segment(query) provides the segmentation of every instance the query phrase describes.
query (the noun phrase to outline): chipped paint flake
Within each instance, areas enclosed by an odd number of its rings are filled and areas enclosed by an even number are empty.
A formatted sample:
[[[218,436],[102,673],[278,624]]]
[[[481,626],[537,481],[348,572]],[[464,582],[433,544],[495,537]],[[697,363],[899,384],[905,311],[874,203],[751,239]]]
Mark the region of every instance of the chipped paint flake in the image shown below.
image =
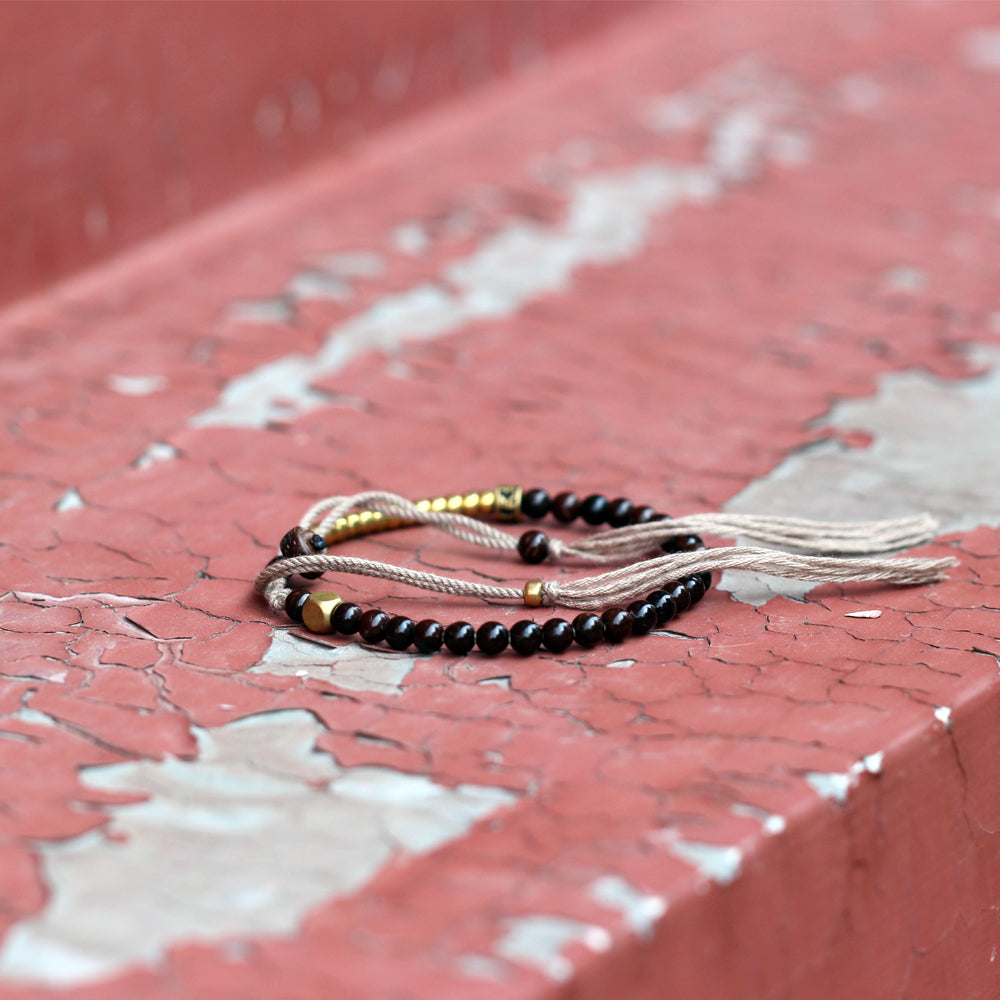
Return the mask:
[[[760,822],[764,833],[771,836],[783,833],[787,826],[787,821],[782,815],[770,813],[758,807],[745,803],[735,803],[730,806],[730,812],[735,815],[750,817]]]
[[[549,915],[535,915],[512,919],[506,922],[506,931],[495,947],[496,953],[510,961],[535,968],[554,981],[565,982],[572,976],[573,966],[569,959],[561,954],[563,947],[574,942],[582,943],[592,951],[599,952],[607,950],[611,943],[611,936],[604,928],[559,916]]]
[[[845,613],[845,617],[864,619],[876,619],[880,618],[883,612],[878,609],[869,609],[867,610],[855,611]]]
[[[933,714],[936,719],[943,724],[948,731],[951,731],[952,725],[952,709],[947,706],[940,706],[935,709]]]
[[[600,904],[619,911],[631,929],[644,938],[651,938],[656,921],[667,911],[667,901],[660,896],[643,893],[619,876],[605,876],[596,880],[591,884],[589,892],[592,898]]]
[[[148,446],[143,454],[134,463],[136,468],[143,469],[155,464],[175,459],[178,455],[177,448],[165,442],[154,442]]]
[[[169,385],[169,379],[165,376],[157,374],[147,375],[131,375],[109,374],[106,379],[106,383],[111,390],[119,394],[129,396],[144,396],[165,390]]]
[[[395,694],[400,692],[402,681],[413,668],[418,657],[378,648],[371,648],[352,642],[337,645],[312,642],[286,630],[275,630],[271,643],[260,663],[250,668],[248,672],[323,680],[343,689]]]
[[[743,853],[739,847],[712,844],[681,840],[673,830],[666,832],[661,838],[671,852],[677,857],[692,865],[705,878],[721,885],[726,885],[734,881],[741,873]]]
[[[55,510],[59,512],[63,512],[80,509],[85,506],[83,499],[76,488],[71,487],[62,496],[55,506]]]
[[[218,941],[236,935],[292,934],[308,911],[325,900],[360,889],[398,852],[423,853],[463,834],[471,824],[515,799],[506,790],[466,785],[451,790],[423,777],[373,767],[342,769],[312,746],[324,729],[308,711],[288,710],[243,719],[213,730],[195,730],[199,751],[197,760],[148,760],[90,768],[81,773],[85,783],[94,788],[149,796],[144,802],[108,806],[110,837],[97,832],[39,848],[50,897],[42,913],[11,928],[0,951],[0,975],[7,980],[66,987],[102,979],[137,963],[156,963],[175,942]]]

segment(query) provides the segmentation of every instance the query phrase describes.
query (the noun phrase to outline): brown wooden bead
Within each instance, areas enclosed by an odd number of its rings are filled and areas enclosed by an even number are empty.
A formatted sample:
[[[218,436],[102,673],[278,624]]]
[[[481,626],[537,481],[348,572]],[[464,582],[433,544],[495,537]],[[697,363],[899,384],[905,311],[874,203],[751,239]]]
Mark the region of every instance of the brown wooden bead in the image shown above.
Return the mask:
[[[614,643],[624,640],[632,632],[632,618],[628,611],[620,607],[612,607],[604,611],[601,616],[601,621],[604,626],[605,633],[607,640]]]
[[[432,653],[440,650],[444,637],[444,628],[438,621],[431,619],[426,619],[419,622],[414,629],[412,641],[417,650],[422,653]]]
[[[578,516],[581,502],[580,498],[575,492],[567,491],[559,494],[552,500],[551,512],[558,521],[565,523],[571,522]]]
[[[524,561],[530,564],[539,564],[549,555],[549,540],[545,533],[535,528],[522,533],[518,543],[518,551]]]
[[[390,617],[386,612],[380,609],[371,609],[362,615],[359,627],[359,633],[364,641],[373,644],[383,640]]]
[[[311,594],[308,590],[298,589],[294,589],[289,593],[284,602],[284,609],[289,618],[296,623],[302,623],[302,606]]]
[[[326,550],[326,543],[322,536],[300,527],[296,527],[289,530],[282,538],[279,546],[283,556],[287,558],[316,554]],[[316,571],[300,573],[304,579],[318,579],[323,573]]]

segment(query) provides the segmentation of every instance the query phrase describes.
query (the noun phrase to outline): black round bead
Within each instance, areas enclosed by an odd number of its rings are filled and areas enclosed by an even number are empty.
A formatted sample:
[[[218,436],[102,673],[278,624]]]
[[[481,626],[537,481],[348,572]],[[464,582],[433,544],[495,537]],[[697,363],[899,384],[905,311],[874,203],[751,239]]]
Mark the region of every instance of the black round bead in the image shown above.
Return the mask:
[[[358,632],[364,612],[357,604],[349,602],[343,602],[336,607],[331,616],[331,623],[335,630],[345,635],[350,635]]]
[[[578,644],[586,648],[591,648],[604,638],[604,628],[601,618],[593,613],[583,612],[575,617],[572,624],[575,638]]]
[[[676,552],[701,550],[705,547],[701,538],[696,535],[692,534],[684,536],[675,536],[664,541],[661,545],[663,551],[671,553]]]
[[[552,502],[552,514],[559,522],[568,523],[574,520],[579,515],[581,500],[575,492],[567,491],[557,495]]]
[[[310,595],[309,590],[295,589],[289,593],[284,602],[284,609],[289,618],[296,623],[302,623],[302,607]]]
[[[543,635],[541,627],[535,622],[528,620],[523,620],[514,624],[510,630],[510,643],[515,652],[523,656],[533,655],[538,650],[542,643]]]
[[[632,618],[632,635],[645,635],[659,623],[656,608],[649,601],[640,599],[632,602],[627,609]]]
[[[360,622],[359,631],[361,637],[365,642],[374,644],[383,640],[390,617],[387,613],[379,609],[371,609],[363,614]]]
[[[601,524],[606,520],[610,505],[608,500],[603,494],[592,494],[585,498],[580,505],[580,515],[585,522],[593,526]]]
[[[549,554],[549,539],[545,533],[535,528],[522,533],[518,543],[518,551],[522,559],[529,564],[541,563]]]
[[[571,623],[559,618],[554,618],[547,621],[542,628],[542,642],[546,649],[555,653],[563,652],[572,644],[574,637],[574,631]]]
[[[657,518],[657,512],[653,507],[646,505],[633,508],[631,515],[631,523],[639,524],[651,522]]]
[[[450,624],[444,631],[444,643],[451,652],[460,655],[466,654],[475,646],[476,632],[472,625],[464,621],[460,621]]]
[[[480,650],[487,655],[498,655],[508,646],[509,634],[507,628],[498,622],[489,621],[481,625],[476,633],[476,641]]]
[[[622,641],[632,632],[632,619],[628,612],[620,607],[613,607],[604,611],[600,617],[603,624],[606,637],[610,642],[615,643]]]
[[[434,619],[426,619],[419,622],[415,627],[413,634],[413,644],[420,653],[432,653],[441,649],[444,636],[444,627]]]
[[[710,571],[706,570],[696,575],[702,580],[706,592],[712,587],[712,575]]]
[[[536,488],[528,491],[522,495],[521,510],[525,516],[535,519],[541,518],[548,514],[551,507],[551,499],[549,493],[543,489]]]
[[[700,576],[690,576],[681,581],[691,596],[691,605],[698,603],[705,594],[705,588]]]
[[[654,607],[656,614],[656,621],[657,627],[661,626],[672,619],[676,613],[676,605],[671,595],[666,591],[660,589],[649,594],[647,600]]]
[[[411,644],[416,624],[410,618],[403,616],[396,616],[391,618],[386,625],[385,634],[385,642],[393,649],[399,651],[404,650]]]
[[[632,501],[624,497],[620,497],[610,501],[606,519],[609,525],[614,528],[622,527],[630,523],[634,507]]]
[[[691,605],[691,594],[683,583],[679,582],[671,586],[668,592],[674,602],[675,608],[675,614],[679,614],[689,609]]]

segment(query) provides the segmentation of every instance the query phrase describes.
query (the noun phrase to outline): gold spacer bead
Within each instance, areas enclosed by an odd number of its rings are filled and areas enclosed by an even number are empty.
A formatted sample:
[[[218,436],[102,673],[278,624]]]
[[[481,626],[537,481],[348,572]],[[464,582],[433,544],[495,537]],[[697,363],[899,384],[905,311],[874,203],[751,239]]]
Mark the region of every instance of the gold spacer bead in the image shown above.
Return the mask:
[[[525,583],[523,590],[525,605],[529,607],[539,607],[542,603],[542,589],[543,585],[542,581],[537,580],[533,580]]]
[[[520,519],[521,509],[522,487],[518,485],[501,485],[496,487],[495,493],[496,497],[496,518],[501,521],[515,521]]]
[[[453,513],[461,513],[463,509],[464,496],[460,494],[448,496],[446,507],[448,512]]]
[[[421,499],[415,502],[415,506],[420,510],[426,512],[431,510],[431,506],[432,502],[430,499]]]
[[[447,511],[448,498],[444,496],[439,496],[432,499],[430,503],[430,511],[438,513]]]
[[[479,504],[478,513],[481,515],[488,515],[493,513],[496,503],[496,494],[492,491],[486,491],[479,494]]]
[[[311,593],[303,604],[302,611],[302,622],[308,630],[317,634],[328,634],[334,631],[331,621],[332,614],[338,605],[342,604],[342,599],[338,593],[318,591]]]
[[[471,492],[464,495],[462,503],[462,512],[469,516],[474,516],[480,512],[480,494],[477,492]]]

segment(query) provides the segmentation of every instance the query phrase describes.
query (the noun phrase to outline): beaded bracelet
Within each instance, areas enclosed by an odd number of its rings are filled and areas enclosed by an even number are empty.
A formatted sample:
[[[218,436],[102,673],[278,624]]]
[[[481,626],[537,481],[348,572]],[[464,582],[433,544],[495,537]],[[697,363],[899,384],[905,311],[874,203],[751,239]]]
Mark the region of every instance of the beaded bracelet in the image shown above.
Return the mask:
[[[487,655],[498,655],[509,646],[524,657],[544,649],[561,654],[574,642],[589,650],[603,640],[616,644],[631,635],[643,635],[663,625],[701,600],[713,581],[710,571],[703,571],[656,589],[625,607],[611,606],[599,614],[582,612],[571,621],[553,617],[541,625],[525,618],[510,628],[491,620],[476,628],[464,620],[445,626],[433,618],[415,622],[407,616],[392,616],[378,608],[366,610],[332,592],[313,592],[300,588],[291,589],[282,603],[289,619],[317,634],[359,635],[371,645],[384,641],[393,650],[404,651],[412,644],[419,653],[430,654],[445,646],[455,654],[467,654],[476,646]],[[526,517],[537,520],[551,513],[555,519],[567,525],[578,517],[593,527],[606,523],[614,528],[667,519],[650,506],[637,506],[625,498],[610,499],[599,493],[582,498],[569,490],[552,498],[545,489],[503,485],[493,490],[417,500],[415,507],[421,511],[461,513],[467,516],[510,522]],[[281,559],[324,552],[332,545],[358,536],[419,523],[369,509],[338,518],[325,536],[301,527],[292,528],[280,541]],[[549,538],[543,531],[525,530],[516,543],[523,562],[538,565],[549,555]],[[664,552],[694,551],[705,547],[700,537],[690,534],[661,542]],[[522,593],[526,607],[541,606],[541,580],[526,581]],[[298,574],[313,579],[321,574],[313,572]]]
[[[742,569],[819,582],[881,581],[899,584],[934,583],[956,560],[949,558],[858,558],[928,541],[937,525],[928,514],[875,522],[816,522],[796,518],[720,513],[671,518],[650,507],[594,494],[582,499],[568,491],[551,498],[545,490],[503,485],[491,491],[456,494],[412,502],[395,494],[376,491],[327,498],[314,505],[282,539],[279,552],[256,577],[255,587],[275,610],[283,608],[291,619],[317,634],[359,634],[367,643],[385,642],[393,649],[431,653],[444,646],[461,655],[476,647],[491,656],[510,646],[523,656],[541,649],[562,653],[575,641],[584,648],[647,633],[698,602],[710,586],[714,570]],[[551,558],[618,565],[594,576],[568,580],[528,580],[522,588],[492,586],[330,552],[331,545],[360,535],[425,523],[469,543],[503,551],[517,551],[523,561],[534,565]],[[446,627],[432,618],[416,622],[405,616],[391,616],[377,608],[368,611],[330,591],[311,592],[287,585],[292,575],[314,580],[329,570],[379,577],[445,593],[538,606],[545,604],[582,609],[572,622],[552,618],[542,626],[526,618],[509,629],[494,620],[475,628],[462,620]],[[610,526],[569,544],[533,528],[516,538],[486,522],[541,518],[549,514],[565,525],[579,517],[590,527]],[[743,545],[705,549],[700,531],[761,542],[766,548]]]

